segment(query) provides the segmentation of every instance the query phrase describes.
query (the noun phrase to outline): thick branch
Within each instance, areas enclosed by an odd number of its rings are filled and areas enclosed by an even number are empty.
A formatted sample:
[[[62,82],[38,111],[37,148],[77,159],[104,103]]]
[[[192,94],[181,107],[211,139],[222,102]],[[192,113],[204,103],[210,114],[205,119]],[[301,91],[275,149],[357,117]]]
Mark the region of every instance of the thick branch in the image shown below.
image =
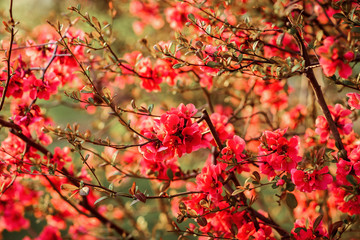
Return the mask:
[[[334,137],[337,144],[336,145],[339,151],[346,153],[343,143],[342,143],[340,135],[335,122],[332,117],[329,109],[325,100],[320,86],[314,74],[313,70],[309,66],[311,65],[309,56],[304,43],[300,34],[297,30],[296,33],[295,38],[297,42],[300,49],[301,54],[305,61],[306,76],[307,76],[315,94],[318,102],[322,110],[329,125],[331,131]],[[345,158],[347,159],[346,155]]]

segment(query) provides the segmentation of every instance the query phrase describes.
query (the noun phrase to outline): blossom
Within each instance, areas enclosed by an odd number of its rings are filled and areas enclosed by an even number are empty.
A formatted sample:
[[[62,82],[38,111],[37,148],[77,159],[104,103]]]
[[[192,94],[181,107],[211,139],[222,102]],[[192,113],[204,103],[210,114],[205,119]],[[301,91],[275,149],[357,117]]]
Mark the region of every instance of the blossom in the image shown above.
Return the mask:
[[[348,52],[342,55],[340,51],[341,47],[339,45],[339,41],[332,37],[327,37],[323,42],[323,46],[319,47],[318,52],[320,56],[319,62],[323,69],[325,75],[329,77],[335,74],[337,69],[339,73],[339,76],[346,79],[352,74],[352,69],[347,62],[353,59],[353,52]]]
[[[146,137],[154,140],[140,147],[140,151],[147,160],[156,159],[162,161],[174,157],[175,153],[180,157],[186,153],[190,153],[197,150],[202,147],[202,137],[198,123],[192,121],[191,117],[196,114],[197,110],[193,104],[183,105],[185,104],[180,104],[177,108],[173,108],[169,111],[161,115],[160,119],[156,119],[149,125],[142,129],[142,134]]]
[[[30,225],[30,221],[24,217],[25,210],[23,205],[14,202],[9,200],[7,203],[5,207],[0,206],[0,225],[2,225],[9,231],[18,231],[22,229],[27,229]]]
[[[305,223],[305,219],[301,218],[296,220],[292,232],[292,236],[297,240],[306,240],[319,239],[319,238],[323,239],[328,237],[328,234],[326,229],[321,221],[319,225],[318,224],[314,230],[313,222],[307,227]]]
[[[329,109],[332,116],[335,122],[337,127],[340,134],[345,135],[350,134],[353,125],[352,122],[347,116],[351,114],[351,110],[345,109],[340,104],[336,104],[333,108],[333,106],[329,106]],[[328,123],[325,117],[323,116],[318,116],[316,120],[315,126],[316,126],[315,132],[320,135],[320,142],[326,142],[330,135],[330,128]]]
[[[41,233],[36,239],[37,240],[62,240],[61,235],[58,229],[58,228],[51,226],[46,226]]]
[[[327,166],[326,166],[319,170],[315,169],[315,170],[308,171],[293,169],[291,170],[292,180],[293,182],[300,191],[306,192],[310,192],[316,190],[323,190],[327,189],[327,185],[334,181],[332,177],[329,173],[328,168]]]
[[[190,12],[192,9],[188,4],[180,3],[182,2],[178,2],[173,6],[165,9],[166,22],[167,21],[170,25],[170,27],[176,30],[182,30],[183,27],[187,21],[188,21],[187,16]]]
[[[294,108],[293,108],[289,111],[285,113],[284,114],[282,118],[282,122],[286,127],[290,127],[291,129],[295,129],[298,125],[304,121],[307,114],[307,111],[305,106],[299,104]]]
[[[222,192],[222,183],[220,182],[220,178],[222,171],[220,165],[216,165],[210,164],[204,167],[201,172],[196,178],[197,188],[198,190],[208,194],[211,199],[219,199],[220,196]]]
[[[141,34],[143,29],[145,25],[151,24],[152,27],[156,29],[160,29],[164,24],[164,22],[162,18],[159,13],[159,4],[155,1],[151,0],[147,1],[132,0],[130,3],[129,9],[131,14],[141,19],[138,21],[136,26],[133,27],[138,27],[139,25],[143,25],[139,28],[134,28],[135,33],[137,34]]]
[[[271,174],[268,176],[273,176],[274,174],[273,170],[283,171],[287,171],[289,172],[296,167],[301,158],[298,154],[299,141],[299,137],[295,136],[288,140],[282,136],[286,133],[286,129],[283,130],[279,129],[274,131],[265,131],[262,137],[262,143],[259,147],[259,160],[261,160],[260,167],[261,172],[264,173]]]
[[[345,95],[348,97],[349,97],[348,104],[352,109],[360,109],[360,94],[356,93],[349,93]]]
[[[73,159],[69,156],[68,156],[70,153],[70,148],[68,147],[64,147],[66,148],[62,149],[59,147],[55,147],[54,151],[54,155],[53,156],[50,160],[50,163],[57,165],[60,170],[64,165],[67,162],[71,162],[72,160]]]
[[[224,159],[228,159],[233,157],[234,156],[237,161],[241,161],[245,156],[243,153],[243,152],[245,148],[245,141],[240,137],[236,135],[232,137],[234,138],[228,140],[225,147],[222,149],[221,154],[222,154]]]

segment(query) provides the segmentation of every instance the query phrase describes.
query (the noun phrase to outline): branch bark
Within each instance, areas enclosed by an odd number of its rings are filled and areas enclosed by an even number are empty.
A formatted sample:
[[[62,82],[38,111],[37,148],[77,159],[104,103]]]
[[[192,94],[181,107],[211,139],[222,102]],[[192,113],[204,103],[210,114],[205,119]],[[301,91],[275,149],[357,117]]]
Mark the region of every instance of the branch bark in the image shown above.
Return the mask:
[[[329,125],[331,131],[333,135],[336,142],[336,145],[338,149],[342,154],[344,158],[344,159],[349,161],[347,157],[346,151],[343,144],[338,130],[335,122],[332,117],[329,109],[324,97],[321,87],[318,82],[310,65],[311,65],[310,58],[303,40],[297,29],[294,37],[297,42],[300,49],[301,54],[305,61],[305,69],[306,69],[305,73],[311,85],[316,97],[319,104],[322,110]]]
[[[10,43],[8,52],[5,54],[7,65],[7,78],[4,89],[2,93],[2,96],[0,104],[0,111],[2,110],[5,100],[6,95],[9,85],[11,78],[12,78],[11,73],[11,56],[13,45],[15,34],[15,29],[14,31],[15,26],[15,22],[13,18],[12,10],[13,6],[13,0],[10,0],[10,5],[9,10],[10,20],[9,22],[11,26],[10,31]]]
[[[28,137],[21,132],[21,127],[14,123],[8,122],[1,118],[0,119],[0,125],[9,128],[11,133],[18,137],[25,142],[28,146],[36,149],[43,154],[52,159],[53,154],[47,149],[43,146],[32,139]],[[96,209],[89,204],[86,198],[83,198],[83,200],[80,204],[87,210],[95,217],[105,225],[107,225],[111,228],[115,230],[118,234],[125,237],[130,240],[136,239],[129,233],[109,219],[100,214]],[[79,185],[78,181],[72,176],[71,177],[70,173],[64,168],[59,171],[66,176],[70,182],[77,186]]]

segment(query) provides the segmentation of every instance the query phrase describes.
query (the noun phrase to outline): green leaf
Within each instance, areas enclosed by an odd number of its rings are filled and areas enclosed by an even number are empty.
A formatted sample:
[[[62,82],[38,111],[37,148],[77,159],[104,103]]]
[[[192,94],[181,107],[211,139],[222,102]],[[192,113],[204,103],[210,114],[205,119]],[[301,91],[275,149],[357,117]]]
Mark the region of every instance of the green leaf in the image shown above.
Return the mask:
[[[110,197],[106,196],[102,196],[104,197],[101,197],[94,202],[94,205],[96,205],[102,201]]]
[[[148,108],[148,111],[151,115],[152,110],[153,112],[154,104],[150,104]]]
[[[111,163],[112,166],[115,166],[115,162],[118,155],[119,151],[117,151],[113,154],[112,158]]]
[[[231,195],[234,196],[235,196],[245,191],[245,189],[237,189],[233,191]]]
[[[172,66],[174,67],[171,68],[175,69],[178,69],[184,66],[184,64],[182,63],[178,63]]]
[[[176,47],[174,43],[172,41],[169,46],[169,50],[172,55],[176,54],[175,53]]]
[[[209,25],[205,28],[207,29],[205,30],[208,35],[212,34],[211,33],[211,25]]]
[[[210,61],[206,63],[207,66],[213,68],[214,68],[218,66],[218,63],[211,61]]]
[[[345,18],[344,14],[340,13],[335,13],[333,16],[333,18],[337,19],[341,19]]]
[[[169,168],[167,170],[167,175],[171,181],[172,180],[173,180],[174,175],[172,170]]]
[[[137,199],[135,200],[133,200],[130,205],[130,207],[139,202],[141,201]]]
[[[294,72],[299,69],[301,65],[300,64],[299,62],[298,64],[292,67],[291,72]]]
[[[347,181],[351,184],[355,186],[358,184],[356,180],[353,175],[350,175],[350,174],[346,176]]]
[[[353,27],[351,30],[351,32],[360,33],[360,27]]]
[[[257,46],[259,42],[260,41],[256,41],[253,45],[253,51],[255,51]]]
[[[293,196],[295,195],[291,193],[287,193],[286,198],[286,203],[289,207],[289,208],[293,209],[297,207],[298,203],[295,196]]]
[[[294,232],[297,233],[298,233],[302,230],[307,231],[307,229],[303,227],[298,227],[296,228],[295,228]]]
[[[348,202],[356,196],[354,194],[350,194],[346,196],[345,195],[344,200],[346,202]]]
[[[193,14],[191,13],[188,14],[188,19],[192,21],[193,22],[195,22],[195,18]]]
[[[295,189],[295,185],[292,183],[288,182],[286,185],[286,190],[290,192],[294,191]]]

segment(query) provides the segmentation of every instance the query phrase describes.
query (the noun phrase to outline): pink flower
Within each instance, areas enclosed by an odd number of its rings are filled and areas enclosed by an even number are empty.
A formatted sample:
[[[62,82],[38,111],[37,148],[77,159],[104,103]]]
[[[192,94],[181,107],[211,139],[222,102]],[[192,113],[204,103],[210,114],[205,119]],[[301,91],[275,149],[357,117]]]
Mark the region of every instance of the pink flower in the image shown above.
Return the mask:
[[[141,82],[141,87],[145,89],[145,90],[149,92],[153,91],[157,91],[161,90],[159,85],[162,81],[162,79],[158,77],[155,73],[155,71],[153,71],[151,62],[149,58],[142,58],[137,64],[137,72],[140,76]]]
[[[240,137],[236,135],[232,137],[234,138],[228,140],[226,144],[226,147],[223,148],[221,152],[221,160],[226,162],[229,163],[239,163],[247,156],[243,153],[245,149],[245,141]],[[247,164],[237,164],[235,168],[239,173],[243,171],[248,171],[250,170]]]
[[[310,226],[307,227],[305,223],[305,219],[297,219],[295,222],[293,230],[291,231],[294,238],[294,239],[299,240],[326,239],[328,238],[328,234],[326,229],[321,220],[320,224],[314,230],[313,226],[313,222],[311,220]]]
[[[27,229],[30,225],[30,223],[28,219],[24,218],[25,210],[23,205],[14,203],[14,202],[9,200],[8,202],[7,200],[6,206],[3,211],[0,215],[0,223],[1,221],[3,226],[4,224],[5,229],[11,232],[12,231],[18,231],[22,229]]]
[[[310,192],[314,190],[323,190],[327,189],[327,185],[331,183],[333,180],[332,176],[329,174],[327,165],[325,167],[319,170],[306,171],[300,170],[295,169],[291,170],[292,180],[293,182],[300,191],[306,192]]]
[[[307,111],[305,106],[299,104],[294,108],[287,112],[282,116],[282,124],[286,126],[284,127],[290,127],[291,129],[295,129],[300,123],[304,121],[307,114]]]
[[[269,131],[265,131],[262,137],[262,143],[259,147],[259,160],[263,161],[260,164],[260,169],[262,173],[267,173],[273,175],[274,172],[271,170],[285,171],[289,172],[296,167],[298,162],[301,161],[301,157],[298,154],[299,137],[295,136],[288,140],[282,136],[286,133],[286,129],[283,130],[279,129],[273,132]]]
[[[144,126],[141,132],[144,136],[154,140],[140,147],[140,151],[146,159],[150,160],[155,159],[158,161],[163,161],[174,156],[176,152],[180,158],[185,153],[190,153],[197,150],[203,146],[202,141],[202,137],[198,123],[192,121],[191,117],[196,114],[197,110],[193,104],[183,105],[185,104],[180,104],[177,108],[173,108],[161,116],[160,119],[150,120],[143,122]]]
[[[39,237],[36,238],[36,240],[62,240],[61,235],[58,228],[51,226],[46,226],[41,233]]]
[[[335,74],[337,69],[339,73],[339,76],[346,79],[352,74],[352,69],[348,64],[343,61],[351,61],[355,55],[351,52],[348,52],[341,56],[339,56],[341,47],[338,41],[333,37],[327,37],[324,41],[322,46],[317,50],[320,56],[320,63],[323,69],[325,75],[329,77]]]
[[[54,155],[52,159],[50,159],[50,163],[57,165],[58,168],[60,169],[64,166],[66,162],[71,162],[72,160],[70,156],[69,157],[70,152],[70,148],[66,147],[63,149],[59,148],[61,147],[56,147],[54,150]]]
[[[348,104],[352,109],[360,109],[360,94],[356,93],[349,93],[345,95],[348,97],[349,97]]]
[[[353,60],[355,55],[354,54],[353,52],[349,51],[348,52],[344,54],[344,58],[349,61]]]
[[[346,161],[342,159],[339,159],[341,160],[337,162],[339,163],[336,163],[337,168],[336,175],[336,179],[338,183],[343,184],[347,183],[346,177],[350,172],[352,168],[353,163]]]
[[[352,126],[353,126],[352,122],[347,116],[351,114],[351,110],[345,109],[340,104],[336,104],[335,107],[329,105],[329,109],[334,120],[338,128],[339,133],[343,135],[349,135],[352,130]],[[330,135],[330,128],[325,117],[323,116],[318,116],[316,120],[316,121],[315,127],[316,126],[315,132],[320,135],[320,142],[324,143],[325,142],[327,141]]]
[[[187,16],[190,12],[191,8],[188,4],[180,3],[182,2],[178,2],[172,7],[166,8],[165,12],[166,20],[170,25],[170,27],[176,30],[182,30],[182,29],[187,21],[188,21]]]
[[[237,239],[250,239],[250,235],[251,237],[256,231],[255,227],[253,222],[249,222],[241,226],[241,227],[238,231],[237,236],[236,234]]]
[[[140,18],[141,21],[134,26],[136,34],[141,34],[143,29],[145,25],[149,25],[150,24],[156,29],[160,29],[164,24],[164,22],[159,12],[159,4],[155,1],[151,0],[147,1],[132,0],[130,3],[129,9],[131,14],[139,18]],[[142,23],[143,27],[139,25]]]
[[[283,186],[285,184],[285,180],[283,179],[279,179],[276,184],[278,186]]]
[[[197,189],[204,192],[205,193],[209,194],[210,198],[213,199],[219,199],[221,195],[222,191],[222,184],[219,180],[219,176],[221,176],[222,171],[220,165],[216,165],[210,164],[205,166],[202,170],[202,171],[196,178]]]

